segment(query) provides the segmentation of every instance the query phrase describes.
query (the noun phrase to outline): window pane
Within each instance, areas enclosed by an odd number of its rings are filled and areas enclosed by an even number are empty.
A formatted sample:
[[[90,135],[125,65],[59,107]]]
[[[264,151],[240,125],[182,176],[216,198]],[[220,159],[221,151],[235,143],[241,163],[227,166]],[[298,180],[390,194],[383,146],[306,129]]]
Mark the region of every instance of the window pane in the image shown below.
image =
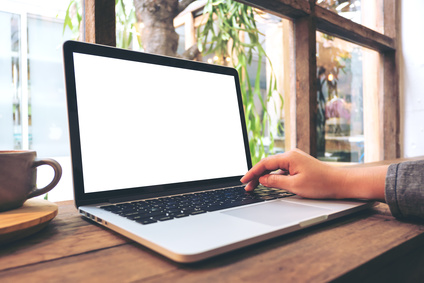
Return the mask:
[[[384,34],[383,11],[383,1],[373,0],[365,0],[367,1],[359,0],[318,0],[317,4],[336,13],[341,16],[359,24],[361,24],[369,28],[377,31]]]
[[[379,103],[368,103],[376,96],[378,83],[377,72],[378,62],[378,53],[340,39],[317,32],[317,38],[318,108],[317,124],[318,156],[321,160],[347,162],[365,162],[365,131],[371,127],[369,123],[373,122],[372,118],[366,119],[368,125],[364,124],[364,115],[371,116],[379,110],[371,108]],[[369,106],[370,111],[366,114],[363,106]],[[368,137],[370,143],[372,138]]]
[[[286,134],[284,113],[287,113],[286,101],[283,102],[281,98],[289,93],[290,80],[294,78],[290,76],[289,66],[292,66],[290,58],[293,58],[293,54],[290,54],[291,49],[288,43],[290,24],[289,20],[279,18],[270,14],[255,10],[255,24],[259,34],[258,38],[253,37],[251,38],[247,32],[239,32],[239,40],[243,42],[246,46],[253,44],[252,39],[259,42],[266,54],[260,55],[258,48],[256,47],[251,50],[247,47],[245,49],[246,54],[245,61],[248,80],[246,79],[246,73],[242,72],[242,87],[247,90],[244,105],[245,109],[253,109],[254,115],[259,118],[254,122],[253,115],[247,117],[247,129],[251,143],[251,151],[254,163],[264,156],[261,147],[263,146],[264,154],[274,154],[286,151]],[[218,64],[231,65],[239,60],[233,50],[233,41],[226,46],[228,55],[223,55],[218,52],[225,48],[217,49],[217,53],[202,54],[202,61],[214,64]],[[263,137],[263,139],[255,141],[254,137],[258,135],[258,130]],[[212,38],[210,33],[206,41],[211,44]],[[215,34],[218,34],[218,25],[215,25]],[[205,50],[209,50],[210,45],[207,44]],[[252,87],[250,92],[248,85]],[[254,146],[258,150],[252,150]],[[203,26],[199,28],[203,31]],[[250,56],[249,51],[252,52]]]
[[[179,35],[178,45],[177,54],[181,54],[180,55],[184,53],[186,49],[185,44],[185,25],[178,26],[180,27],[175,28],[176,33]]]
[[[256,72],[261,63],[259,85],[263,101],[268,101],[267,105],[267,109],[270,121],[269,125],[265,130],[265,137],[273,136],[274,142],[274,147],[272,152],[268,152],[273,154],[285,152],[284,112],[282,108],[284,102],[280,99],[280,95],[283,96],[284,90],[284,84],[290,80],[288,74],[284,72],[284,64],[288,64],[285,57],[285,50],[290,47],[284,45],[284,38],[288,36],[283,26],[290,20],[283,19],[257,10],[258,15],[255,17],[257,27],[259,31],[259,41],[264,49],[268,57],[259,58],[258,53],[254,51],[252,59],[252,64],[247,68],[250,75],[250,84],[255,86]],[[270,85],[270,78],[271,74],[275,76],[277,88],[271,97],[267,97],[269,89],[273,86]],[[256,109],[262,109],[260,100],[256,98],[255,103]],[[249,38],[246,34],[245,41],[247,44],[251,43]],[[270,140],[266,139],[264,144],[269,145]]]
[[[0,12],[0,25],[2,32],[0,32],[0,119],[0,129],[2,134],[0,136],[0,148],[5,149],[21,149],[20,106],[20,93],[21,83],[19,78],[20,46],[20,16],[15,14]]]
[[[38,156],[65,156],[69,155],[69,149],[67,123],[66,108],[66,99],[64,87],[64,81],[61,46],[64,39],[62,35],[63,27],[63,22],[36,16],[28,16],[28,21],[29,77],[29,110],[30,120],[29,122],[31,139],[30,140],[30,148],[37,150]]]

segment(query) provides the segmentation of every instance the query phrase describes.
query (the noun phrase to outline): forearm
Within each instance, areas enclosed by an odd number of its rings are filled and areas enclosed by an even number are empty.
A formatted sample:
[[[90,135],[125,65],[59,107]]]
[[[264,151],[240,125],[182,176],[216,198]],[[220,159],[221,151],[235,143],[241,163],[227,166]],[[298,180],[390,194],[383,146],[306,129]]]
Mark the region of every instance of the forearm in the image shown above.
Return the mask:
[[[340,193],[337,198],[369,199],[374,200],[385,201],[385,181],[387,172],[389,165],[382,166],[367,167],[349,168],[339,168],[340,172]]]

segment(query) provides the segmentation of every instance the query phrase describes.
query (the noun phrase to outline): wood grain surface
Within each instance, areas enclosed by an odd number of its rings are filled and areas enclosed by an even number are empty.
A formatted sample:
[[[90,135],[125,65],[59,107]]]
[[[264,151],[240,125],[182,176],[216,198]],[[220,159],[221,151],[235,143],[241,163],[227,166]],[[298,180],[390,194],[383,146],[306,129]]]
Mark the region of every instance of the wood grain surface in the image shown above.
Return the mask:
[[[29,199],[19,208],[3,212],[0,212],[0,245],[3,245],[12,241],[25,237],[42,229],[58,214],[58,205],[43,199]]]
[[[0,282],[179,282],[326,282],[330,281],[349,282],[423,282],[424,275],[424,222],[399,221],[392,216],[387,205],[383,203],[367,210],[241,249],[194,264],[181,264],[173,262],[150,250],[93,222],[83,219],[77,212],[72,201],[59,202],[59,214],[46,228],[31,236],[0,247]],[[412,159],[400,159],[374,163],[368,166],[406,161]]]
[[[424,225],[420,223],[401,222],[393,218],[386,204],[380,204],[372,209],[245,248],[195,264],[185,265],[175,263],[146,248],[102,227],[81,218],[71,202],[61,202],[59,206],[59,215],[44,229],[35,235],[0,248],[0,281],[4,282],[45,281],[50,282],[86,281],[127,282],[140,281],[149,282],[323,282],[343,278],[366,281],[375,274],[388,274],[406,271],[398,269],[398,264],[386,270],[391,263],[407,258],[415,252],[414,263],[423,262],[424,241]],[[412,274],[417,274],[421,268],[417,267]],[[407,268],[412,268],[414,264],[409,264]]]

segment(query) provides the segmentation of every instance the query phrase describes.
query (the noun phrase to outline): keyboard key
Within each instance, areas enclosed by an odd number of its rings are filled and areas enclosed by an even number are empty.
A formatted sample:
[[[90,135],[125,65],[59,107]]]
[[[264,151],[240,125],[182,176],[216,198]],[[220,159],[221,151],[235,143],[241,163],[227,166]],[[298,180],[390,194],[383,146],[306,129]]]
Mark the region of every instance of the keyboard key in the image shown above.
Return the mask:
[[[164,211],[157,211],[153,212],[145,213],[140,214],[140,216],[145,217],[151,217],[162,216],[166,216],[167,213]]]
[[[165,210],[168,211],[166,212],[170,214],[171,213],[178,214],[176,213],[181,213],[181,209],[180,208],[177,208],[173,209],[169,209]]]
[[[134,221],[144,218],[143,217],[139,215],[136,215],[132,216],[127,216],[125,217],[131,220],[135,220]]]
[[[207,212],[204,210],[196,210],[198,211],[194,211],[189,214],[191,215],[195,215],[205,213]]]
[[[276,199],[276,197],[270,196],[264,196],[260,198],[263,200],[272,200]]]
[[[127,218],[132,216],[136,216],[139,215],[139,212],[136,211],[134,212],[125,213],[123,216],[127,217]]]
[[[174,215],[174,218],[180,218],[189,216],[189,214],[181,213],[182,214],[178,214]]]
[[[153,220],[161,221],[165,221],[173,219],[173,217],[167,216],[159,216],[155,217],[152,217]]]
[[[135,221],[137,222],[144,225],[149,224],[156,223],[157,221],[158,220],[154,220],[149,218],[141,218],[143,219],[139,219]]]
[[[120,208],[115,206],[116,205],[109,205],[105,206],[101,206],[100,208],[101,208],[108,211],[113,211],[120,210]]]
[[[228,208],[235,207],[229,204],[225,204],[227,205],[221,205],[211,206],[207,208],[207,211],[212,212],[218,210],[226,209]]]

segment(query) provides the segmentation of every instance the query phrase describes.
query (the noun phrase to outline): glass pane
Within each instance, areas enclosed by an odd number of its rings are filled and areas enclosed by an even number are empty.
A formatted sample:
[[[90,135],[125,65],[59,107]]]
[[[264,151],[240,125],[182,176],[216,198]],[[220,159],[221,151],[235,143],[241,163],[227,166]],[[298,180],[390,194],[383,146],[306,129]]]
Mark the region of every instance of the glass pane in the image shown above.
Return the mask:
[[[251,55],[249,55],[249,48],[245,48],[247,56],[245,58],[246,70],[248,74],[248,79],[245,79],[247,75],[242,71],[242,88],[249,89],[248,85],[252,86],[251,91],[246,91],[246,99],[244,99],[244,105],[245,109],[253,110],[254,115],[247,117],[247,128],[251,144],[250,145],[254,163],[266,155],[284,152],[286,147],[285,138],[283,101],[281,99],[286,91],[285,87],[290,80],[290,75],[284,68],[284,64],[290,65],[289,60],[285,55],[291,56],[287,51],[290,47],[283,44],[284,39],[289,37],[287,20],[256,10],[255,13],[255,24],[259,34],[259,38],[252,38],[259,43],[267,55],[260,55],[257,47],[251,50]],[[230,41],[226,47],[216,48],[217,52],[202,54],[202,60],[211,64],[231,65],[239,60],[232,49],[233,42]],[[246,46],[255,45],[247,32],[240,33],[239,38]],[[209,50],[212,42],[214,46],[219,46],[220,42],[213,42],[211,34],[209,32],[206,42],[205,50]],[[218,25],[214,25],[215,35],[218,34]],[[227,54],[220,54],[220,51],[227,49]],[[264,138],[256,140],[259,134]],[[257,150],[252,150],[252,148],[257,148]],[[199,29],[203,30],[202,25]]]
[[[178,26],[180,27],[175,28],[176,33],[179,35],[178,45],[177,54],[183,55],[182,54],[184,53],[186,49],[185,44],[185,25]]]
[[[371,0],[361,1],[363,0],[318,0],[317,4],[336,13],[341,16],[359,24],[361,24],[369,28],[377,31],[384,34],[383,11],[383,1]]]
[[[30,148],[37,150],[38,156],[65,156],[69,155],[69,150],[66,109],[66,99],[64,87],[64,77],[63,72],[61,44],[67,38],[62,35],[63,27],[63,22],[45,18],[33,16],[28,16],[28,21],[29,77],[29,123],[31,139],[30,140]]]
[[[20,16],[15,14],[0,12],[0,25],[1,29],[0,36],[0,119],[0,149],[21,149],[20,94],[21,83],[19,78],[20,44]]]
[[[340,39],[317,32],[317,44],[318,104],[317,125],[318,157],[323,160],[329,161],[352,162],[365,162],[365,150],[364,127],[368,128],[364,123],[364,101],[372,101],[368,98],[375,96],[378,80],[377,75],[371,76],[378,71],[371,68],[378,68],[378,63],[372,60],[378,59],[378,53]],[[373,122],[368,118],[366,121]]]
[[[260,63],[259,85],[263,101],[268,101],[267,105],[267,109],[270,120],[270,123],[265,131],[265,137],[273,136],[274,144],[273,152],[268,152],[274,154],[280,153],[285,151],[284,113],[282,107],[282,102],[279,95],[283,95],[283,86],[282,82],[289,79],[282,69],[282,65],[284,61],[284,48],[288,48],[288,46],[283,46],[283,32],[283,21],[289,21],[263,12],[257,11],[256,24],[259,31],[259,40],[267,55],[269,60],[264,57],[259,57],[257,52],[253,52],[252,62],[248,69],[250,76],[250,81],[251,85],[255,85],[257,77],[257,71]],[[270,80],[271,72],[277,80],[277,90],[270,98],[266,97],[270,87]],[[255,105],[256,109],[262,109],[260,98],[255,98]],[[246,33],[245,38],[246,44],[251,44],[249,36]],[[270,140],[265,139],[266,147],[270,146]]]

